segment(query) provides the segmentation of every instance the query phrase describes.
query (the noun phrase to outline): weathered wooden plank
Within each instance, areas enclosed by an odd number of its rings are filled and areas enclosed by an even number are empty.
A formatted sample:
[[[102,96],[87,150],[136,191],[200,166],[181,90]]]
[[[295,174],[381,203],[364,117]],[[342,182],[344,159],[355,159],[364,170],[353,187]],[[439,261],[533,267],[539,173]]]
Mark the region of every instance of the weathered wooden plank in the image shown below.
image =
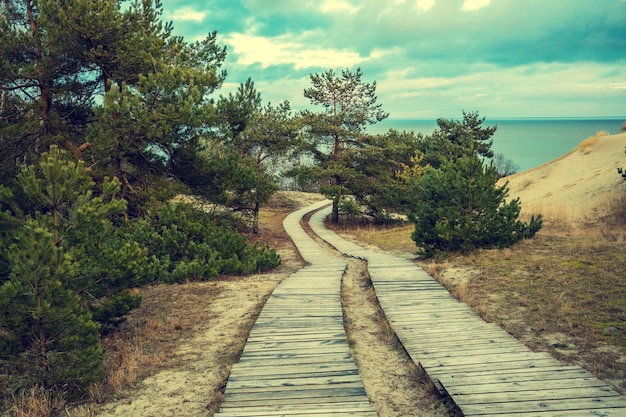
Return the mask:
[[[547,415],[560,416],[563,411],[592,410],[592,415],[601,416],[603,409],[607,408],[612,409],[622,409],[623,415],[626,415],[626,401],[622,395],[617,397],[607,397],[572,399],[556,399],[521,401],[506,403],[470,404],[462,406],[462,409],[466,417],[483,415],[492,416],[496,416],[501,414],[520,413],[532,413],[543,412],[554,413]]]
[[[301,389],[299,390],[291,388],[283,390],[275,390],[270,396],[266,393],[246,393],[234,395],[225,395],[221,405],[221,409],[228,408],[263,405],[284,404],[313,404],[330,403],[331,401],[342,402],[362,402],[364,398],[368,398],[362,386],[354,388],[328,387],[325,389],[317,389],[313,390]]]
[[[541,359],[537,360],[529,359],[521,359],[502,362],[494,362],[488,364],[488,368],[494,371],[513,370],[528,368],[537,369],[543,367],[553,367],[559,364],[555,359]],[[432,366],[425,368],[431,377],[439,379],[439,375],[451,375],[457,373],[464,373],[474,371],[483,370],[487,368],[487,364],[483,363],[474,363],[470,364],[466,364],[441,366]]]
[[[578,367],[566,367],[559,365],[557,366],[524,368],[512,370],[508,369],[502,370],[485,369],[474,371],[453,373],[449,375],[439,375],[440,380],[447,386],[453,387],[488,385],[492,384],[496,385],[505,382],[536,381],[543,383],[550,383],[555,380],[589,380],[600,381],[588,372]]]
[[[453,352],[457,352],[460,354],[472,354],[476,350],[495,348],[512,347],[520,347],[519,342],[512,338],[508,337],[490,337],[487,335],[483,336],[461,341],[433,340],[422,341],[419,343],[420,351],[426,355],[436,355],[440,353]]]
[[[558,411],[557,417],[622,417],[626,416],[626,408],[604,408],[600,409],[590,408],[585,409]],[[522,414],[516,413],[513,414],[505,413],[498,414],[498,417],[555,417],[555,411],[548,410],[548,411],[539,412],[541,411],[526,412]]]
[[[243,357],[239,360],[237,368],[252,367],[261,367],[266,366],[270,367],[291,366],[302,364],[337,363],[349,362],[354,360],[349,353],[343,353],[341,354],[334,354],[330,355],[326,354],[322,354],[315,356],[305,356],[294,358],[290,358],[266,360],[256,358],[252,360],[247,360]]]
[[[252,332],[245,345],[252,343],[268,343],[284,341],[285,342],[302,340],[303,341],[321,341],[329,339],[343,338],[346,334],[333,331],[329,331],[317,330],[319,331],[304,333],[306,332],[299,333],[301,332],[296,333],[289,331],[276,332],[269,334],[253,334]]]
[[[356,380],[348,381],[332,381],[328,382],[323,380],[319,384],[315,384],[305,381],[301,384],[295,384],[291,382],[278,386],[262,386],[256,387],[234,388],[227,387],[225,391],[225,395],[236,395],[242,398],[249,396],[260,394],[259,396],[265,397],[269,396],[273,398],[278,390],[283,393],[292,392],[297,393],[294,395],[302,395],[302,391],[338,392],[339,390],[354,389],[361,389],[358,394],[361,395],[363,386],[361,378],[356,378]]]
[[[227,417],[252,417],[275,416],[287,416],[294,415],[307,416],[322,415],[337,416],[351,416],[355,415],[362,416],[377,416],[376,412],[371,410],[371,406],[352,402],[345,403],[321,404],[316,404],[314,408],[307,410],[298,405],[279,405],[260,407],[248,407],[234,411],[226,410],[221,410],[220,415]]]
[[[606,384],[596,378],[584,378],[548,380],[542,380],[533,375],[535,379],[531,380],[517,380],[502,382],[494,382],[470,385],[444,384],[448,393],[453,396],[460,395],[487,394],[507,392],[534,391],[541,391],[547,388],[552,389],[567,389],[590,388],[607,388]]]
[[[492,345],[486,344],[482,346],[476,345],[471,348],[462,349],[457,349],[425,350],[417,353],[422,358],[431,360],[436,359],[444,359],[448,358],[452,359],[456,358],[461,359],[465,357],[479,358],[485,356],[502,355],[506,354],[510,355],[519,353],[524,354],[528,353],[528,350],[518,344],[500,344]],[[480,358],[481,362],[483,362],[485,358]]]
[[[291,349],[269,350],[266,352],[262,350],[256,351],[249,351],[242,355],[240,359],[242,361],[250,361],[261,360],[265,361],[280,360],[292,358],[299,358],[312,357],[321,355],[326,356],[331,356],[345,354],[350,354],[349,346],[328,346],[321,348],[310,348],[310,349],[295,347]]]
[[[344,346],[346,343],[346,339],[345,336],[342,337],[312,340],[308,339],[303,340],[267,341],[252,342],[248,341],[243,353],[263,350],[264,352],[268,352],[274,350],[292,349],[295,344],[299,348],[304,349],[321,348],[336,345],[340,345]]]
[[[296,378],[311,375],[338,375],[357,374],[358,372],[353,362],[347,361],[342,362],[326,363],[320,362],[305,364],[300,363],[297,367],[282,366],[278,371],[273,367],[249,367],[244,370],[243,367],[239,367],[231,373],[229,380],[242,380],[250,378],[282,378],[287,376]]]
[[[414,354],[419,355],[419,351],[436,351],[440,345],[442,350],[449,349],[458,348],[458,351],[463,351],[465,347],[472,349],[482,344],[485,346],[491,346],[496,345],[500,342],[507,343],[508,341],[505,334],[497,335],[490,333],[477,333],[459,334],[451,335],[449,338],[445,338],[445,335],[427,336],[421,336],[412,332],[402,331],[398,330],[396,333],[405,346],[410,346],[415,350]]]
[[[468,356],[442,357],[437,357],[431,358],[427,356],[420,356],[420,363],[426,363],[430,366],[438,367],[457,366],[483,365],[483,367],[487,364],[493,365],[500,363],[527,361],[535,361],[544,360],[555,365],[560,363],[548,354],[541,352],[534,352],[526,350],[521,352],[496,354],[492,355],[480,355],[480,354]]]
[[[564,400],[590,398],[615,397],[619,397],[619,394],[607,387],[566,388],[558,389],[553,389],[549,386],[545,386],[543,389],[526,391],[522,392],[518,391],[512,391],[493,393],[475,393],[465,394],[454,393],[454,402],[462,408],[465,405],[470,405],[494,403],[508,403],[518,401],[522,398],[526,401]]]
[[[300,416],[305,416],[309,415],[314,416],[351,417],[353,416],[372,417],[378,417],[378,413],[374,411],[350,411],[346,412],[330,411],[324,411],[308,413],[304,413],[301,411],[286,412],[282,411],[276,411],[274,412],[266,412],[250,414],[237,412],[233,413],[225,412],[219,414],[224,416],[243,417],[251,416],[262,417],[277,417]]]
[[[351,373],[341,373],[337,375],[311,374],[304,376],[298,376],[290,375],[288,378],[283,375],[274,375],[270,378],[266,377],[251,378],[246,380],[239,379],[229,380],[225,391],[246,389],[270,388],[274,389],[278,387],[291,386],[297,386],[306,387],[324,384],[328,385],[340,383],[353,382],[360,382],[361,380],[357,372]]]

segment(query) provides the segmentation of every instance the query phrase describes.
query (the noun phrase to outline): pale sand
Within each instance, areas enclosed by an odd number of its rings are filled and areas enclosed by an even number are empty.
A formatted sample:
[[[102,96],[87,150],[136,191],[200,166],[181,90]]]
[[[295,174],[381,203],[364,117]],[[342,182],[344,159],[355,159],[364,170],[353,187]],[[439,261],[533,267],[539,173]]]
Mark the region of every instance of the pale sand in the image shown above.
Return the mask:
[[[598,139],[584,141],[576,148],[562,157],[530,170],[507,177],[510,198],[520,197],[522,205],[522,211],[529,214],[540,213],[548,217],[552,214],[565,215],[574,220],[600,214],[609,198],[616,193],[626,193],[626,182],[617,172],[618,167],[626,168],[626,132],[616,135],[596,137]]]

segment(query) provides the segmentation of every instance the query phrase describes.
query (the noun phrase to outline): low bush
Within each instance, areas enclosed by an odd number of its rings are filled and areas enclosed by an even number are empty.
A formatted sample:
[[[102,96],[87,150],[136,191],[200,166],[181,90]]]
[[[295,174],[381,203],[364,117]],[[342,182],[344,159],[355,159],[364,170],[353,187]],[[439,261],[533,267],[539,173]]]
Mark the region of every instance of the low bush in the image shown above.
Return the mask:
[[[153,282],[175,283],[193,280],[210,280],[222,274],[242,275],[264,271],[280,265],[280,259],[277,253],[268,247],[249,243],[246,237],[238,232],[227,223],[214,220],[210,215],[188,204],[170,204],[164,205],[160,210],[150,214],[144,219],[137,220],[133,226],[135,240],[148,249],[149,262],[144,274],[145,280]]]

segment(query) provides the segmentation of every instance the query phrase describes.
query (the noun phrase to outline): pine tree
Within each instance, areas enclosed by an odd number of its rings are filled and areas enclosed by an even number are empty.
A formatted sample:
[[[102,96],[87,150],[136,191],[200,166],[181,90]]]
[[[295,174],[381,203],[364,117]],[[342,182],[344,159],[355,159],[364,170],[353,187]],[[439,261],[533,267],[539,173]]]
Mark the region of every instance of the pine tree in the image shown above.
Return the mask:
[[[260,233],[259,226],[259,214],[261,205],[267,203],[271,197],[278,189],[276,179],[271,175],[269,163],[273,160],[278,160],[294,150],[299,142],[298,132],[300,124],[298,119],[293,116],[288,102],[283,102],[273,107],[270,102],[264,107],[259,107],[256,111],[245,129],[233,143],[234,149],[247,161],[253,166],[256,172],[256,184],[249,192],[242,196],[242,204],[250,207],[253,214],[253,233]]]
[[[70,155],[52,146],[49,152],[44,152],[36,163],[24,166],[17,178],[15,193],[4,187],[2,194],[6,207],[16,207],[12,216],[21,226],[6,233],[5,242],[12,242],[4,256],[8,261],[9,273],[0,290],[2,294],[1,316],[7,321],[0,323],[3,350],[10,356],[9,367],[14,371],[19,369],[41,378],[47,386],[79,388],[100,375],[101,353],[99,338],[101,327],[96,318],[105,326],[115,325],[130,309],[137,307],[140,299],[127,293],[127,289],[138,284],[138,277],[146,262],[146,251],[115,226],[112,220],[126,210],[125,202],[114,197],[120,186],[116,180],[103,179],[102,194],[94,195],[95,185],[83,163],[73,160]]]
[[[427,168],[413,192],[417,199],[409,217],[415,227],[412,238],[427,257],[440,252],[466,250],[481,247],[508,247],[522,239],[532,237],[541,227],[541,216],[534,217],[527,223],[518,220],[521,208],[519,198],[507,202],[508,192],[506,185],[497,186],[499,175],[493,165],[485,165],[479,156],[475,154],[461,157],[454,162],[445,160],[439,169]]]
[[[11,276],[0,288],[0,310],[3,319],[0,325],[0,351],[2,355],[2,370],[15,378],[9,382],[11,386],[26,387],[41,385],[48,389],[64,390],[72,394],[84,390],[89,383],[103,377],[102,350],[100,346],[100,325],[93,320],[89,311],[81,306],[79,296],[67,286],[69,270],[73,269],[71,262],[63,254],[63,250],[54,244],[54,233],[49,230],[47,219],[42,217],[27,221],[16,237],[16,243],[10,246]]]
[[[153,64],[155,71],[145,75],[139,74],[137,85],[112,86],[105,96],[105,101],[96,111],[97,122],[90,125],[88,139],[92,146],[89,156],[96,164],[96,170],[101,174],[121,179],[121,197],[128,199],[131,216],[145,214],[147,204],[166,201],[187,187],[195,187],[198,176],[206,174],[202,170],[202,138],[214,117],[215,109],[209,98],[210,94],[221,85],[225,75],[217,70],[225,56],[225,51],[216,44],[216,34],[212,33],[205,41],[187,44],[177,37],[166,42],[165,56]]]
[[[320,190],[333,200],[332,221],[338,223],[339,205],[342,197],[350,192],[347,182],[357,174],[350,165],[350,158],[343,154],[349,149],[355,149],[362,146],[365,126],[384,120],[388,116],[376,102],[376,82],[366,83],[362,81],[362,72],[359,67],[355,72],[343,70],[339,76],[332,69],[320,74],[314,74],[310,76],[313,87],[304,90],[304,95],[315,105],[323,106],[323,111],[316,113],[309,111],[303,112],[307,145],[305,150],[313,156],[316,165],[309,168],[305,175],[325,181]]]

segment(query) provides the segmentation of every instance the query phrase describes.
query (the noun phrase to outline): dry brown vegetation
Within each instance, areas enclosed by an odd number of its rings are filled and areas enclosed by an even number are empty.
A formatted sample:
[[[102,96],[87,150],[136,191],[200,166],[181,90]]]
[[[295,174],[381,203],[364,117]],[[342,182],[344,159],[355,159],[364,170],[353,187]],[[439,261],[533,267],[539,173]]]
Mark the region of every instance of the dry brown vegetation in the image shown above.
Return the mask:
[[[592,149],[593,145],[597,143],[600,139],[602,137],[608,136],[608,133],[604,131],[598,131],[595,136],[591,136],[588,138],[582,141],[576,148],[586,154],[588,154]]]
[[[468,304],[487,321],[495,322],[535,351],[547,351],[563,362],[581,365],[611,385],[623,394],[626,390],[626,273],[626,252],[623,247],[626,240],[626,199],[622,196],[606,201],[607,214],[601,217],[596,214],[581,221],[572,222],[568,216],[553,212],[546,216],[544,227],[535,238],[506,249],[481,250],[416,262],[448,288],[455,297]],[[415,246],[410,237],[413,228],[409,225],[395,228],[370,226],[340,227],[337,232],[356,241],[363,242],[383,250],[406,254],[415,253]]]

